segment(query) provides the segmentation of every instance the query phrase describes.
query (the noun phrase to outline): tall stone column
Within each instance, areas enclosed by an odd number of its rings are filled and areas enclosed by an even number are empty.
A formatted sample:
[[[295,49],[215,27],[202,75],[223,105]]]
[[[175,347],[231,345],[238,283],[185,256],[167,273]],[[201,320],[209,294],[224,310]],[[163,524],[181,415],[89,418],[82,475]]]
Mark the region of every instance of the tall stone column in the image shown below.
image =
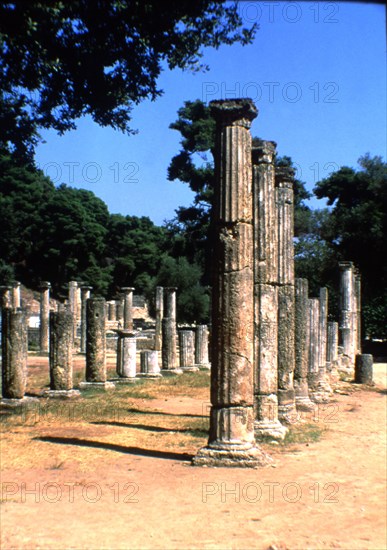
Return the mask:
[[[135,289],[132,287],[121,287],[121,291],[124,297],[124,324],[123,328],[129,330],[133,331],[133,293]]]
[[[87,301],[90,297],[91,291],[93,287],[89,286],[82,286],[81,289],[81,338],[80,349],[81,353],[86,353],[86,309]]]
[[[278,220],[275,199],[275,159],[276,143],[268,141],[262,141],[252,151],[253,173],[253,217],[254,249],[254,364],[255,375],[254,394],[255,418],[255,436],[269,436],[276,439],[283,439],[288,430],[280,424],[278,417]]]
[[[338,367],[338,322],[328,322],[327,327],[327,372],[332,380],[337,381],[339,378],[337,367]]]
[[[48,353],[49,349],[49,326],[50,304],[50,289],[51,285],[48,281],[43,281],[40,286],[40,352],[44,354]]]
[[[161,351],[162,347],[162,324],[164,304],[164,289],[160,286],[156,286],[156,297],[155,312],[156,316],[155,337],[155,344],[154,349],[157,351]]]
[[[70,310],[73,316],[73,320],[74,340],[77,335],[77,330],[78,308],[78,300],[77,295],[78,289],[78,285],[77,281],[70,281],[68,284],[68,302]]]
[[[6,399],[14,399],[19,400],[23,399],[25,394],[27,381],[27,363],[28,345],[27,326],[25,317],[23,312],[20,308],[16,309],[12,308],[3,308],[2,313],[2,397]]]
[[[12,307],[15,309],[21,308],[21,283],[17,281],[15,281],[12,286]]]
[[[254,383],[253,369],[254,351],[254,307],[253,300],[254,288],[253,253],[251,136],[249,130],[252,121],[257,115],[257,109],[250,99],[211,101],[211,111],[217,122],[217,135],[215,165],[216,177],[214,214],[215,230],[213,299],[212,304],[212,349],[210,434],[207,446],[199,451],[194,460],[195,465],[256,467],[267,463],[267,457],[256,445],[254,434],[254,416],[253,405]]]
[[[180,368],[184,371],[198,371],[199,369],[195,364],[195,335],[194,331],[190,330],[179,330],[179,346]]]
[[[349,357],[352,365],[355,363],[355,356],[353,332],[353,323],[354,281],[353,273],[354,267],[353,262],[339,262],[340,274],[340,329],[343,348],[343,353]]]
[[[309,395],[314,399],[314,392],[317,388],[319,376],[319,356],[320,358],[319,349],[319,300],[316,298],[311,298],[308,300],[309,312],[309,318],[308,322],[309,328],[309,342],[308,365],[308,375]]]
[[[357,268],[354,275],[354,293],[355,297],[356,321],[356,337],[355,348],[356,354],[361,354],[362,345],[361,326],[361,274]]]
[[[108,302],[108,320],[111,321],[116,321],[116,304],[115,300],[112,300]]]
[[[328,289],[324,287],[320,289],[319,300],[319,386],[320,390],[328,394],[333,393],[328,381],[326,369],[327,359],[327,335],[328,313]]]
[[[310,399],[308,385],[308,366],[309,344],[308,318],[309,314],[308,295],[308,279],[296,278],[295,281],[295,361],[294,382],[296,405],[297,409],[301,411],[313,411],[316,406]]]
[[[118,326],[122,326],[123,319],[124,315],[124,300],[120,299],[118,299],[116,305],[116,318],[118,322]]]
[[[209,353],[208,348],[209,344],[208,333],[208,329],[207,325],[196,325],[195,344],[195,364],[201,369],[210,369]]]
[[[278,219],[278,352],[278,408],[279,420],[286,422],[292,422],[296,413],[294,383],[295,355],[295,312],[294,247],[293,241],[294,235],[294,193],[293,189],[294,175],[294,169],[290,167],[277,167],[276,172],[276,200]]]
[[[176,315],[176,287],[164,287],[164,316],[162,320],[162,367],[161,374],[166,375],[181,374],[182,372],[178,365],[177,346]]]
[[[50,389],[44,393],[50,397],[70,397],[79,395],[79,391],[73,389],[73,313],[67,309],[63,309],[58,312],[51,312],[49,317],[50,339],[49,357],[50,375]]]
[[[95,387],[105,389],[114,388],[114,383],[107,382],[106,361],[106,340],[105,336],[106,328],[106,303],[104,298],[89,298],[86,304],[86,382],[81,382],[80,389],[86,389],[90,387]]]

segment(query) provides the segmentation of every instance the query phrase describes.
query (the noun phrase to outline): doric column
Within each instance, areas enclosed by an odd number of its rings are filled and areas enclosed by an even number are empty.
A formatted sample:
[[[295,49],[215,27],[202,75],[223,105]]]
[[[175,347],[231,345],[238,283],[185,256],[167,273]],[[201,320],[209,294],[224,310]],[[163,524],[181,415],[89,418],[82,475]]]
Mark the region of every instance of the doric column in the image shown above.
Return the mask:
[[[50,291],[51,283],[45,281],[40,284],[40,353],[47,353],[49,350],[49,326],[50,304]]]
[[[51,397],[64,395],[71,396],[79,394],[79,392],[73,389],[73,313],[65,308],[58,312],[51,312],[49,317],[50,337],[49,365],[50,367],[50,390],[45,393]]]
[[[338,366],[338,322],[328,322],[327,327],[327,371],[332,379],[337,381],[339,377],[337,368]]]
[[[73,321],[74,339],[77,335],[77,330],[78,308],[78,300],[77,296],[78,290],[78,285],[77,281],[70,281],[68,284],[68,302],[70,310],[73,316]]]
[[[250,99],[211,101],[211,111],[217,122],[217,132],[215,163],[216,177],[214,204],[215,239],[213,269],[214,274],[212,308],[212,352],[210,433],[207,447],[201,449],[194,459],[194,464],[200,465],[257,467],[267,462],[267,457],[256,445],[254,434],[254,418],[253,405],[254,313],[253,296],[254,292],[253,251],[251,140],[249,129],[252,121],[257,115],[257,109]]]
[[[292,422],[296,411],[294,385],[293,381],[295,365],[295,303],[294,270],[294,193],[293,189],[294,177],[294,169],[290,167],[276,167],[276,202],[278,218],[278,351],[278,394],[279,420]]]
[[[90,294],[93,287],[89,286],[82,286],[81,289],[81,340],[80,349],[81,353],[86,353],[86,307],[87,301],[90,297]]]
[[[104,298],[89,298],[86,303],[86,381],[80,384],[80,389],[86,389],[89,387],[100,387],[103,389],[114,388],[114,384],[106,381],[107,377],[106,368],[106,340],[105,336],[106,326],[106,303]]]
[[[176,314],[176,287],[164,287],[164,316],[162,320],[162,375],[178,374],[183,373],[178,364],[177,347]]]
[[[118,299],[116,305],[116,318],[119,323],[118,327],[119,325],[120,327],[123,321],[124,313],[124,300],[120,299]]]
[[[156,317],[155,334],[155,344],[154,349],[157,351],[161,351],[162,347],[162,325],[164,302],[164,289],[160,286],[156,286],[156,294],[155,313]]]
[[[108,320],[111,321],[116,321],[116,301],[114,300],[112,300],[108,302]]]
[[[254,147],[252,151],[253,173],[253,207],[254,263],[254,364],[255,375],[254,394],[255,418],[255,435],[260,436],[268,436],[278,439],[283,439],[288,430],[278,421],[278,266],[278,221],[275,200],[275,167],[274,167],[276,143],[268,141],[261,141],[259,145]]]
[[[199,369],[195,364],[195,335],[194,331],[190,330],[179,330],[179,348],[180,368],[184,371],[198,371]]]
[[[16,309],[12,308],[3,308],[2,313],[2,397],[6,399],[23,399],[25,394],[27,381],[27,361],[28,345],[27,326],[25,317],[23,312],[20,308]]]
[[[356,317],[355,315],[356,321],[356,335],[355,350],[357,354],[361,354],[362,343],[361,328],[361,274],[357,268],[354,275],[354,289],[355,301]]]
[[[328,381],[326,369],[327,357],[327,334],[328,312],[328,289],[325,287],[320,288],[319,299],[319,386],[320,390],[327,393],[327,399],[329,393],[333,393]]]
[[[296,405],[297,409],[304,411],[310,411],[315,409],[316,405],[310,400],[308,386],[308,366],[309,344],[308,318],[309,314],[308,295],[308,279],[295,278],[295,361],[294,382]]]
[[[355,355],[353,335],[353,317],[354,287],[353,289],[354,279],[353,274],[354,266],[352,262],[339,262],[340,274],[340,329],[343,348],[343,353],[349,357],[352,365],[354,365],[355,359]]]
[[[17,281],[14,281],[12,287],[12,307],[15,309],[21,308],[21,283]]]
[[[116,370],[119,377],[125,379],[134,379],[136,376],[136,354],[137,350],[136,339],[137,333],[126,329],[119,329],[114,331],[118,334],[117,347],[117,363]]]
[[[123,293],[124,301],[124,324],[123,328],[129,330],[133,331],[133,293],[135,289],[132,287],[121,287],[121,292]]]
[[[157,378],[161,377],[159,364],[158,359],[159,352],[156,350],[145,350],[140,352],[141,369],[139,377],[152,378]]]
[[[164,317],[172,319],[176,322],[176,295],[177,287],[165,287],[164,290],[165,294],[164,311]]]
[[[196,325],[195,344],[195,364],[201,369],[210,369],[209,353],[208,349],[209,343],[208,329],[207,325]]]
[[[322,375],[322,370],[320,367],[321,355],[320,347],[322,343],[320,325],[320,300],[317,298],[313,298],[309,300],[310,313],[309,318],[309,357],[308,376],[309,394],[312,400],[318,403],[322,402],[326,402],[329,398],[330,389]]]

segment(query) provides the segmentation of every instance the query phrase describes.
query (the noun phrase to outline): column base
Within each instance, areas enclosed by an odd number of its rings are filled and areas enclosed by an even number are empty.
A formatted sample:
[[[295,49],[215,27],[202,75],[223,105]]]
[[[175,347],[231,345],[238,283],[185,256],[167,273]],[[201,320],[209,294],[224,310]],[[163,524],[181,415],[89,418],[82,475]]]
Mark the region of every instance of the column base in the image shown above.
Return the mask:
[[[316,403],[312,402],[309,396],[296,396],[296,408],[298,411],[305,412],[313,412],[316,408]]]
[[[183,374],[183,370],[179,368],[175,369],[161,369],[160,373],[161,373],[162,376],[173,376]]]
[[[206,371],[211,370],[211,364],[209,363],[207,364],[196,364],[195,366],[200,370]]]
[[[16,408],[20,406],[24,406],[29,404],[33,404],[39,402],[39,398],[30,396],[23,396],[25,397],[19,399],[15,398],[4,398],[2,397],[0,402],[1,408],[7,409],[7,408],[11,409]]]
[[[118,385],[133,384],[138,382],[139,380],[136,375],[136,377],[120,377],[109,379],[109,383],[110,382],[115,385],[117,384]]]
[[[94,389],[109,390],[115,389],[115,385],[114,383],[109,381],[103,382],[90,382],[84,381],[79,384],[79,389],[82,390]]]
[[[188,367],[181,367],[182,371],[185,372],[197,372],[199,371],[199,367],[195,366],[192,366]]]
[[[273,462],[271,458],[258,447],[252,446],[250,448],[237,450],[232,444],[228,449],[226,445],[222,445],[222,449],[215,446],[208,445],[207,447],[202,448],[192,460],[192,465],[204,467],[229,467],[252,468],[257,468],[266,466]]]
[[[278,405],[278,418],[280,422],[284,422],[286,424],[294,424],[294,423],[298,417],[298,415],[296,407],[295,402],[294,402],[286,404]]]
[[[279,421],[262,420],[260,421],[254,421],[254,430],[256,438],[263,437],[268,437],[277,440],[283,440],[288,432],[288,428],[282,425]]]
[[[54,398],[66,398],[64,399],[78,397],[82,394],[81,393],[80,391],[75,389],[67,390],[53,390],[49,389],[51,390],[45,390],[42,395],[43,397]]]
[[[139,378],[152,379],[157,379],[162,378],[162,374],[160,373],[139,373],[135,376]]]

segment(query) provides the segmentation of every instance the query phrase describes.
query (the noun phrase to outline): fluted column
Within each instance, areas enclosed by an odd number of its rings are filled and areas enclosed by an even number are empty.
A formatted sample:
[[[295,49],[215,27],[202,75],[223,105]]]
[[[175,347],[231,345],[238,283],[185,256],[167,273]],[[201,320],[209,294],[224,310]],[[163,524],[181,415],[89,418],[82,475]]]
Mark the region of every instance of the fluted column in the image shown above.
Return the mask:
[[[340,329],[343,348],[343,353],[349,357],[352,365],[354,366],[355,360],[355,355],[353,333],[353,320],[354,284],[354,278],[353,274],[354,266],[352,262],[339,262],[340,274]]]
[[[209,352],[208,348],[209,344],[209,340],[208,329],[207,325],[197,325],[195,335],[195,364],[201,369],[210,369]]]
[[[295,303],[294,270],[294,193],[293,189],[294,177],[294,169],[290,167],[277,167],[276,172],[276,202],[278,218],[278,409],[279,419],[285,422],[294,420],[296,410],[295,403],[294,379],[295,359]]]
[[[288,429],[280,424],[278,417],[278,220],[275,199],[275,167],[274,167],[276,143],[268,141],[262,141],[252,149],[253,175],[253,213],[254,257],[254,359],[255,381],[254,387],[255,429],[256,436],[269,436],[276,439],[283,439]]]
[[[361,274],[357,268],[354,275],[354,286],[355,304],[356,316],[355,314],[356,324],[356,335],[355,348],[356,354],[361,354],[362,343],[361,328]]]
[[[135,289],[132,287],[122,287],[121,290],[123,294],[124,298],[124,327],[122,328],[129,330],[133,330],[133,293]]]
[[[164,375],[182,374],[182,370],[179,368],[177,350],[176,310],[176,287],[164,287],[164,315],[162,321],[162,368],[161,373]]]
[[[73,322],[74,338],[76,338],[78,313],[78,298],[77,300],[78,285],[77,281],[70,281],[68,285],[68,301],[70,310],[73,316]]]
[[[296,405],[297,409],[303,411],[309,411],[314,410],[316,406],[310,399],[308,385],[308,366],[309,344],[308,318],[309,314],[308,295],[308,279],[296,278],[295,281],[295,361],[294,382]]]
[[[320,289],[319,298],[319,386],[320,390],[328,394],[333,392],[328,381],[326,369],[327,359],[327,334],[328,312],[328,289],[324,287]]]
[[[81,338],[80,349],[81,353],[86,353],[86,308],[87,300],[90,298],[90,294],[93,287],[89,286],[82,286],[81,289]]]
[[[195,335],[194,331],[190,330],[179,330],[179,348],[180,368],[184,371],[197,371],[199,370],[195,363]]]
[[[338,322],[328,322],[327,327],[327,372],[332,379],[336,381],[339,379],[338,370],[337,371],[338,363]]]
[[[20,400],[24,398],[27,382],[27,365],[28,345],[27,326],[25,316],[23,312],[20,308],[3,308],[2,313],[2,397],[6,399],[16,399]]]
[[[253,298],[254,288],[253,261],[252,190],[251,142],[249,129],[252,121],[257,115],[257,110],[251,99],[211,101],[211,111],[217,122],[216,154],[215,158],[216,180],[214,203],[215,240],[213,270],[214,275],[212,309],[212,356],[210,433],[207,447],[201,449],[194,459],[194,464],[200,465],[257,467],[267,462],[267,457],[256,445],[254,434],[253,394],[254,314]]]
[[[50,304],[50,289],[51,285],[48,281],[43,281],[40,286],[40,352],[46,354],[49,350],[49,326]]]
[[[162,324],[164,304],[164,289],[160,286],[156,286],[156,297],[155,312],[156,316],[155,337],[155,344],[154,349],[157,351],[161,351],[162,347]]]

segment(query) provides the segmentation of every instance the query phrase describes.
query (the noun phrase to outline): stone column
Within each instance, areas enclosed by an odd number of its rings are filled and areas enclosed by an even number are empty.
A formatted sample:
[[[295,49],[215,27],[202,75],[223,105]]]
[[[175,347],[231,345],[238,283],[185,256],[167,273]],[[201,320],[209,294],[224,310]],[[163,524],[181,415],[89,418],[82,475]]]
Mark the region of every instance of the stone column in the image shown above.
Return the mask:
[[[137,333],[126,329],[118,329],[114,331],[118,334],[117,347],[117,364],[116,369],[119,379],[114,379],[115,382],[133,382],[136,377],[136,352],[137,354],[136,337]]]
[[[49,349],[49,326],[50,304],[50,291],[51,283],[45,281],[40,284],[40,353],[44,354],[48,353]]]
[[[108,320],[111,321],[116,321],[116,304],[115,300],[112,300],[108,302]]]
[[[319,365],[321,356],[320,351],[320,303],[318,298],[313,298],[309,300],[309,354],[308,375],[309,394],[312,400],[318,403],[327,401],[327,395],[322,389],[320,384],[321,380],[320,365]]]
[[[124,312],[124,302],[121,298],[120,300],[117,300],[116,307],[116,318],[119,324],[118,326],[120,326],[123,320]]]
[[[69,397],[79,395],[79,391],[73,389],[73,315],[71,311],[64,309],[58,312],[51,312],[49,317],[50,339],[49,359],[50,373],[50,390],[44,393],[49,397]]]
[[[176,317],[176,287],[164,287],[164,316],[162,320],[162,369],[161,373],[164,375],[181,374],[182,370],[178,367],[177,346]]]
[[[1,298],[1,308],[11,308],[12,306],[12,300],[11,293],[12,287],[10,286],[0,286]]]
[[[70,281],[68,285],[68,301],[70,310],[73,315],[73,321],[74,339],[77,335],[77,329],[78,307],[78,298],[77,300],[78,285],[77,281]]]
[[[208,445],[199,451],[194,460],[195,465],[256,467],[267,463],[268,458],[256,445],[254,434],[253,394],[254,390],[253,372],[254,346],[254,298],[253,249],[251,138],[249,130],[252,121],[257,115],[257,109],[250,99],[211,101],[211,111],[217,122],[217,136],[215,161],[216,177],[214,213],[215,240],[213,270],[214,276],[212,308],[212,351],[210,432]]]
[[[354,290],[353,285],[354,281],[353,272],[354,266],[352,262],[339,262],[340,274],[340,329],[343,348],[343,353],[349,357],[352,365],[354,365],[355,359],[355,352],[353,342],[353,311],[352,311],[354,299],[353,300]]]
[[[373,385],[373,356],[370,354],[357,354],[355,361],[355,375],[354,379],[355,383],[362,384],[368,384]]]
[[[86,308],[87,300],[90,298],[90,294],[93,287],[89,286],[82,286],[81,289],[81,338],[80,349],[81,353],[86,353]]]
[[[320,391],[327,393],[326,397],[328,398],[328,396],[332,391],[327,378],[326,368],[327,358],[327,333],[328,311],[328,289],[324,287],[320,289],[319,300],[319,387]]]
[[[309,343],[308,320],[309,313],[308,298],[308,279],[295,278],[295,361],[294,382],[296,405],[297,409],[301,411],[313,411],[317,406],[310,400],[308,386],[308,365]]]
[[[338,322],[328,322],[327,327],[327,371],[332,379],[336,382],[339,378],[337,367],[338,367]]]
[[[135,289],[132,287],[120,287],[124,297],[124,324],[123,328],[129,330],[133,331],[133,293]]]
[[[27,326],[25,317],[23,312],[20,308],[16,309],[12,308],[4,308],[2,311],[2,397],[6,399],[17,400],[23,399],[25,394],[27,381],[27,363],[28,345]]]
[[[12,307],[15,309],[21,308],[21,283],[17,281],[15,281],[12,286]]]
[[[362,345],[361,326],[361,275],[358,269],[356,269],[354,283],[354,289],[356,313],[356,341],[355,346],[356,354],[361,354]]]
[[[86,308],[86,381],[80,384],[80,389],[85,389],[92,387],[107,389],[113,387],[114,389],[114,384],[107,382],[106,363],[106,346],[105,331],[106,303],[104,298],[88,298]]]
[[[156,299],[155,310],[156,315],[155,338],[155,351],[161,351],[162,347],[162,325],[164,302],[163,287],[157,285],[156,290]]]
[[[253,220],[254,242],[254,359],[255,381],[254,394],[255,416],[255,435],[260,436],[269,436],[276,439],[283,439],[287,432],[286,428],[280,424],[278,417],[278,220],[275,201],[275,170],[274,163],[276,146],[274,142],[262,141],[259,146],[253,148],[252,154],[253,168]]]
[[[201,369],[205,370],[211,367],[209,359],[209,352],[208,347],[209,343],[208,338],[208,329],[207,325],[197,325],[196,329],[195,340],[195,364]]]
[[[190,330],[179,330],[179,348],[180,368],[184,371],[198,371],[199,369],[195,364],[195,335],[194,331]]]
[[[280,420],[286,422],[294,422],[296,412],[294,384],[295,354],[295,311],[294,246],[293,242],[294,234],[294,193],[293,189],[294,175],[294,169],[290,167],[277,167],[276,172],[276,202],[278,218],[278,340],[278,412]]]
[[[140,352],[141,370],[139,376],[146,378],[159,378],[161,377],[159,364],[158,359],[159,352],[156,350],[145,350]]]

